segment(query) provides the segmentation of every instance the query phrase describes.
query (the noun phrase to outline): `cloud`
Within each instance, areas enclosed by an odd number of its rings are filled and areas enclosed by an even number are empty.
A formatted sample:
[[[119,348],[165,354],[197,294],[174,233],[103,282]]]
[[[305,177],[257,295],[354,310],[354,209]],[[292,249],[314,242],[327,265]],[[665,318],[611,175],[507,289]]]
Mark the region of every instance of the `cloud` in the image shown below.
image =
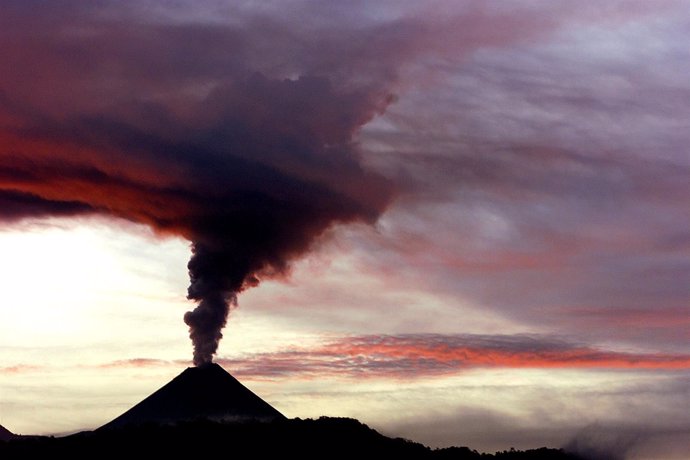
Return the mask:
[[[682,76],[688,72],[679,44],[687,40],[688,23],[673,12],[680,4],[667,3],[668,9],[644,13],[633,20],[619,3],[596,20],[583,10],[542,40],[480,49],[460,63],[447,59],[438,64],[438,85],[414,92],[365,129],[364,136],[376,155],[376,164],[393,176],[404,192],[395,207],[384,215],[380,237],[369,235],[361,263],[375,273],[394,266],[400,284],[425,283],[429,290],[465,301],[521,324],[527,329],[575,335],[585,340],[615,340],[625,345],[681,351],[687,350],[687,324],[672,320],[687,313],[689,252],[687,200],[690,168],[685,152],[689,139],[684,128],[690,115],[683,103],[690,89]],[[628,325],[641,310],[649,312],[667,325],[649,330],[640,321],[628,328],[616,327],[615,317]]]
[[[132,359],[118,360],[102,364],[98,366],[105,369],[116,368],[138,368],[161,367],[169,366],[174,363],[170,361],[152,358],[130,358]]]
[[[0,374],[16,374],[31,373],[37,371],[42,371],[45,367],[41,366],[26,364],[17,364],[15,365],[0,367]]]
[[[689,267],[678,254],[687,250],[686,220],[681,210],[689,172],[678,147],[687,141],[676,120],[685,119],[683,72],[673,43],[685,32],[671,1],[650,8],[641,3],[613,2],[603,11],[596,2],[517,3],[500,7],[478,2],[436,2],[434,9],[403,2],[376,7],[361,3],[334,17],[327,2],[292,2],[287,15],[284,5],[268,4],[258,11],[248,4],[184,3],[163,10],[154,2],[63,2],[59,8],[41,3],[5,2],[0,45],[9,70],[0,77],[0,189],[1,219],[12,224],[23,218],[99,213],[147,224],[161,233],[181,235],[194,243],[190,297],[222,307],[187,317],[213,347],[235,293],[267,277],[280,277],[333,223],[375,222],[397,196],[397,206],[384,216],[385,232],[360,247],[377,247],[373,271],[395,266],[413,277],[422,269],[433,287],[508,315],[538,323],[549,320],[533,312],[546,308],[585,309],[612,301],[627,308],[676,309],[688,295],[687,287],[677,282]],[[592,51],[586,38],[596,31],[611,47]],[[634,44],[645,40],[659,44],[658,52]],[[652,57],[660,72],[640,65]]]
[[[563,447],[567,452],[571,452],[590,460],[603,460],[607,459],[616,460],[653,458],[682,458],[688,446],[688,436],[690,432],[688,426],[676,428],[660,428],[637,423],[619,426],[604,425],[595,423],[584,427],[577,432]]]
[[[510,449],[512,447],[519,449],[531,449],[546,446],[559,446],[571,427],[549,426],[526,420],[500,408],[481,408],[459,404],[452,408],[452,414],[436,413],[430,416],[412,420],[399,419],[392,422],[392,426],[387,428],[383,433],[394,433],[398,436],[419,440],[428,445],[438,447],[465,446],[485,452],[491,453]]]
[[[395,101],[394,91],[400,88],[403,69],[423,53],[442,54],[449,52],[439,30],[452,31],[463,52],[537,33],[525,10],[516,18],[496,11],[471,9],[447,18],[416,19],[409,10],[387,19],[369,15],[365,8],[349,22],[335,24],[330,15],[299,23],[284,22],[283,8],[255,12],[240,6],[222,15],[227,20],[183,19],[191,4],[182,3],[165,14],[152,3],[137,6],[135,2],[64,3],[61,7],[12,1],[4,5],[0,45],[8,70],[0,78],[0,204],[5,204],[0,216],[6,223],[55,215],[100,214],[148,225],[158,233],[179,235],[192,242],[188,296],[199,305],[185,316],[198,364],[209,361],[216,350],[230,308],[235,305],[238,293],[266,278],[286,276],[293,261],[306,252],[332,225],[355,222],[374,223],[394,198],[397,187],[378,172],[365,167],[356,137],[361,128]],[[496,20],[506,25],[489,34],[482,25]]]
[[[332,224],[358,221],[373,223],[391,200],[395,189],[385,178],[362,167],[353,135],[393,100],[386,80],[351,84],[328,77],[310,74],[307,67],[290,76],[277,72],[269,76],[223,43],[242,45],[246,28],[130,21],[130,6],[123,7],[124,15],[92,6],[69,5],[81,20],[61,12],[46,23],[45,10],[29,13],[14,2],[8,8],[9,25],[0,35],[14,71],[0,79],[3,98],[0,134],[5,146],[0,157],[0,200],[5,206],[1,216],[7,221],[50,215],[101,214],[148,225],[159,233],[179,235],[193,242],[188,297],[199,302],[197,308],[185,316],[195,347],[195,363],[208,362],[216,350],[226,318],[240,291],[257,284],[262,277],[285,277],[292,260],[305,253]],[[17,51],[14,43],[25,43],[25,49]],[[231,70],[234,62],[241,70]]]
[[[650,354],[621,352],[595,348],[543,337],[521,335],[511,336],[446,335],[433,334],[407,334],[409,335],[360,336],[346,337],[311,348],[295,348],[278,352],[257,354],[239,358],[219,358],[218,362],[242,377],[252,379],[291,377],[296,378],[315,378],[327,376],[350,378],[402,378],[406,379],[453,375],[469,369],[483,368],[584,369],[658,370],[667,371],[690,369],[690,356],[686,354]]]
[[[667,371],[685,371],[690,369],[690,355],[666,353],[631,353],[591,347],[545,336],[522,335],[414,334],[388,335],[344,336],[322,340],[310,346],[294,346],[273,352],[248,353],[237,356],[221,356],[216,361],[239,377],[250,380],[315,379],[332,377],[362,379],[421,379],[457,375],[471,369],[557,369]],[[104,363],[97,366],[104,368],[175,367],[187,365],[187,361],[150,358],[131,358]]]

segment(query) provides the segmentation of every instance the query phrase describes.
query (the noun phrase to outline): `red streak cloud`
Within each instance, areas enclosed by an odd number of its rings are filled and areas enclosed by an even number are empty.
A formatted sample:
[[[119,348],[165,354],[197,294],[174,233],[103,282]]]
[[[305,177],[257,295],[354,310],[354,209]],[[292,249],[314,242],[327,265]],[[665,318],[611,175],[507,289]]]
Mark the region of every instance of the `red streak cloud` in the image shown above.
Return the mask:
[[[242,359],[221,359],[220,361],[238,374],[252,378],[265,378],[286,375],[294,375],[307,377],[330,376],[383,378],[418,377],[455,374],[464,370],[479,368],[533,368],[649,370],[690,370],[690,355],[665,353],[629,353],[575,345],[548,339],[520,336],[422,335],[346,337],[311,349],[297,348],[274,353],[251,355]]]

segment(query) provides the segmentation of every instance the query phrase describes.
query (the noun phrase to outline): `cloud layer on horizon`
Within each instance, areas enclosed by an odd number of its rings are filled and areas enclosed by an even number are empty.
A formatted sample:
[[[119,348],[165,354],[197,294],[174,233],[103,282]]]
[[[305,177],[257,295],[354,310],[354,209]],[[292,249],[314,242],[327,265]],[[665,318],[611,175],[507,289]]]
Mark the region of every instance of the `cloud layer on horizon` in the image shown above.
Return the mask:
[[[456,375],[471,369],[556,369],[666,371],[690,371],[690,354],[650,353],[636,353],[595,348],[554,338],[524,335],[412,334],[395,335],[342,336],[306,346],[295,346],[275,352],[243,353],[236,357],[219,357],[216,361],[239,377],[252,380],[340,378],[349,379],[400,379],[409,380]],[[153,358],[133,358],[92,365],[103,369],[116,368],[178,367],[187,363]],[[0,368],[0,373],[38,372],[42,366],[17,364]]]

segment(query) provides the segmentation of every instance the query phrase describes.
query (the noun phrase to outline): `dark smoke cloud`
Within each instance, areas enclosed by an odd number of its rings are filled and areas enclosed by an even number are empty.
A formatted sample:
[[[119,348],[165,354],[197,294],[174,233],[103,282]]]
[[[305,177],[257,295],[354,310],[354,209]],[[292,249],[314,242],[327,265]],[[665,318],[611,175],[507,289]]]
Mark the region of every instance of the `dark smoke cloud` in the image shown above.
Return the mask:
[[[429,78],[428,57],[462,59],[476,49],[533,39],[556,28],[559,15],[537,14],[531,5],[508,11],[469,1],[450,12],[440,1],[437,9],[408,2],[385,2],[373,8],[367,1],[334,9],[333,2],[307,1],[266,2],[259,10],[253,2],[178,2],[136,1],[54,2],[7,0],[0,8],[0,54],[3,58],[0,91],[0,201],[5,206],[0,218],[6,221],[51,215],[104,214],[149,225],[162,234],[181,235],[192,242],[189,298],[199,302],[199,308],[186,316],[197,351],[195,362],[208,361],[215,350],[229,309],[238,293],[267,276],[285,276],[293,259],[306,251],[334,223],[359,221],[374,222],[394,197],[396,188],[376,173],[365,170],[355,139],[359,129],[393,102],[395,91]]]
[[[80,22],[63,11],[55,11],[55,20],[49,23],[41,7],[33,15],[18,3],[10,2],[3,20],[0,47],[12,64],[0,79],[0,219],[6,222],[53,215],[104,214],[149,225],[162,234],[181,235],[192,242],[188,296],[199,305],[184,316],[195,348],[194,361],[197,365],[212,360],[231,305],[236,305],[238,292],[259,283],[261,278],[287,275],[291,261],[303,253],[334,223],[358,221],[374,222],[393,197],[393,188],[383,177],[363,169],[354,137],[359,128],[392,102],[387,79],[345,84],[342,71],[336,79],[322,75],[270,73],[244,55],[248,51],[244,28],[135,22],[112,14],[107,8],[90,10],[67,3]]]
[[[37,217],[52,216],[70,216],[84,213],[88,211],[90,207],[78,202],[65,202],[44,200],[31,194],[9,191],[0,191],[0,219],[7,221],[19,220],[24,219],[29,216]]]
[[[564,446],[564,450],[578,455],[587,460],[625,460],[634,446],[644,439],[645,434],[631,429],[626,431],[619,429],[612,429],[595,424],[586,427],[581,430]]]

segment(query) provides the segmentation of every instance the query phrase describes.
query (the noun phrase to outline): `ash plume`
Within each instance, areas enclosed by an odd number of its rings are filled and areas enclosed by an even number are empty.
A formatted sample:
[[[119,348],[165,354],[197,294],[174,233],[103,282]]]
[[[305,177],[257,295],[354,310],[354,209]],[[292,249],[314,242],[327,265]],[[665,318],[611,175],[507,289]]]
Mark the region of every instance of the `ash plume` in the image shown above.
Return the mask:
[[[17,2],[0,20],[0,49],[11,63],[0,79],[0,221],[10,222],[33,217],[103,214],[148,225],[162,235],[179,235],[191,241],[188,297],[198,305],[184,316],[194,347],[194,364],[199,365],[212,361],[231,307],[237,304],[237,295],[267,277],[285,277],[293,260],[303,254],[332,224],[358,221],[374,223],[395,194],[388,180],[362,166],[354,137],[359,128],[392,103],[388,79],[363,81],[347,78],[346,67],[317,75],[308,68],[275,70],[272,74],[255,70],[267,67],[246,53],[249,30],[238,26],[208,28],[198,25],[169,25],[137,23],[99,15],[79,3],[66,3],[80,12],[78,25],[69,13],[33,11]],[[50,78],[26,71],[30,69],[51,68]],[[24,40],[27,49],[18,54],[11,46]]]

